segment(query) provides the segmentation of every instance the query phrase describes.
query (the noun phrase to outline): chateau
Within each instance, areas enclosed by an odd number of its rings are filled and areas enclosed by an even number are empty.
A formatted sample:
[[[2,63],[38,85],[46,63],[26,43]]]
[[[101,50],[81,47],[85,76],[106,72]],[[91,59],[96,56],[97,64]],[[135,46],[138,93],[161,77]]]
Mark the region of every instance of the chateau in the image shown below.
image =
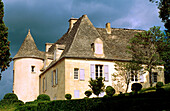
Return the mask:
[[[111,29],[110,23],[106,23],[106,28],[95,28],[87,16],[88,15],[84,15],[77,19],[72,17],[69,21],[69,28],[67,32],[58,40],[54,43],[46,43],[46,48],[45,52],[39,51],[29,30],[27,35],[19,50],[13,59],[14,63],[13,71],[14,75],[13,92],[17,95],[19,99],[25,102],[35,100],[39,94],[46,94],[50,96],[51,100],[65,100],[65,94],[70,93],[73,99],[85,97],[84,92],[91,89],[88,87],[90,78],[95,79],[101,76],[106,79],[104,81],[105,87],[111,85],[116,89],[116,93],[125,92],[126,84],[120,84],[119,85],[120,81],[116,81],[112,75],[115,71],[115,61],[126,62],[130,61],[131,57],[126,51],[126,47],[130,38],[134,36],[138,32],[143,32],[140,30],[112,28]],[[131,80],[128,91],[131,92],[131,84],[135,82],[141,83],[144,88],[149,87],[149,76],[147,71],[144,75],[131,75]],[[158,81],[164,82],[164,74],[163,70],[159,71],[155,70],[153,74],[153,78],[154,84]],[[101,93],[100,96],[104,96],[104,93]],[[163,66],[157,66],[163,68]],[[91,96],[94,97],[94,95]]]

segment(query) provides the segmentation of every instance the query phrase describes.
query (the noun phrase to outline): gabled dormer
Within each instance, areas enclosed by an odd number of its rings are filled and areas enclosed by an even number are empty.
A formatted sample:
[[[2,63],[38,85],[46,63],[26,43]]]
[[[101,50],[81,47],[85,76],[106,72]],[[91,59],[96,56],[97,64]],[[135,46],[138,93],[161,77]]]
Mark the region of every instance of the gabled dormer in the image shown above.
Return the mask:
[[[93,44],[95,44],[91,47],[93,47],[94,56],[97,57],[104,57],[104,53],[103,42],[100,38],[97,38],[94,42]]]

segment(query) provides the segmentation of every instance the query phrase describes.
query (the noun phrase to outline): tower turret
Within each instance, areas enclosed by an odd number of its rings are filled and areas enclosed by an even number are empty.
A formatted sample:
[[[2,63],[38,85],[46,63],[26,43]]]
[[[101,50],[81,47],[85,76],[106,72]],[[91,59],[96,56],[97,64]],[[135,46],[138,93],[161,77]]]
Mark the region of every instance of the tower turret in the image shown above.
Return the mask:
[[[29,30],[27,35],[19,50],[13,59],[14,63],[13,73],[14,78],[13,83],[13,92],[17,95],[19,99],[25,102],[28,101],[32,101],[36,99],[39,94],[39,74],[41,73],[40,70],[41,70],[43,66],[43,62],[45,54],[45,52],[43,52],[39,51]]]

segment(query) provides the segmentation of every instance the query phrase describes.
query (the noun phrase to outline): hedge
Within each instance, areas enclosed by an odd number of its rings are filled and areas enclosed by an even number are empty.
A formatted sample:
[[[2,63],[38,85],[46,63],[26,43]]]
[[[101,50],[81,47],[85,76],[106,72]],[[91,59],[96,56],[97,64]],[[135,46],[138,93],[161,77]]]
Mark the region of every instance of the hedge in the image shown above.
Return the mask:
[[[37,111],[37,105],[35,104],[26,104],[24,105],[19,107],[14,111]]]
[[[123,94],[120,96],[116,96],[108,98],[107,97],[99,98],[90,98],[67,100],[63,100],[45,101],[41,101],[37,103],[39,104],[34,104],[28,103],[18,108],[16,111],[28,111],[26,110],[33,111],[114,111],[112,110],[119,111],[137,111],[135,110],[142,111],[146,111],[144,110],[151,111],[155,111],[170,110],[170,103],[169,99],[170,97],[168,87],[169,89],[169,85],[163,93],[154,92],[139,94]]]
[[[61,110],[66,111],[73,111],[71,110],[78,111],[105,111],[103,110],[109,111],[113,111],[113,110],[117,111],[121,110],[122,111],[133,111],[137,110],[139,111],[148,110],[153,111],[153,110],[157,111],[162,110],[170,110],[170,105],[169,107],[170,102],[168,98],[170,96],[168,95],[169,94],[160,96],[158,93],[150,93],[146,94],[142,94],[127,96],[120,96],[108,98],[88,98],[76,100],[58,100],[47,102],[42,102],[38,103],[38,111],[54,111],[52,110],[59,111]]]

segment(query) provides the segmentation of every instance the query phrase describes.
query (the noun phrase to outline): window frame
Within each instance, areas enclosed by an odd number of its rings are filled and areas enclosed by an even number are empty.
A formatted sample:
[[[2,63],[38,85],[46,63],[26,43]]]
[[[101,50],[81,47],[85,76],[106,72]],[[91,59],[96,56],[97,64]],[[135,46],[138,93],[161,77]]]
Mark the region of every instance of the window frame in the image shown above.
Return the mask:
[[[35,65],[31,65],[31,73],[35,73],[36,72],[35,69]]]
[[[157,83],[158,79],[158,72],[153,72],[152,75],[152,83]],[[155,78],[156,78],[156,79],[155,80]]]
[[[79,78],[79,68],[74,68],[74,80],[78,80]],[[77,73],[77,74],[76,75],[76,73]],[[77,77],[76,78],[76,76],[77,76]]]
[[[134,75],[136,74],[130,74],[130,81],[133,82],[138,82],[139,81],[138,76],[138,74]]]
[[[99,64],[95,64],[95,79],[99,78],[100,77],[104,78],[103,77],[104,70],[103,67],[104,65]]]

